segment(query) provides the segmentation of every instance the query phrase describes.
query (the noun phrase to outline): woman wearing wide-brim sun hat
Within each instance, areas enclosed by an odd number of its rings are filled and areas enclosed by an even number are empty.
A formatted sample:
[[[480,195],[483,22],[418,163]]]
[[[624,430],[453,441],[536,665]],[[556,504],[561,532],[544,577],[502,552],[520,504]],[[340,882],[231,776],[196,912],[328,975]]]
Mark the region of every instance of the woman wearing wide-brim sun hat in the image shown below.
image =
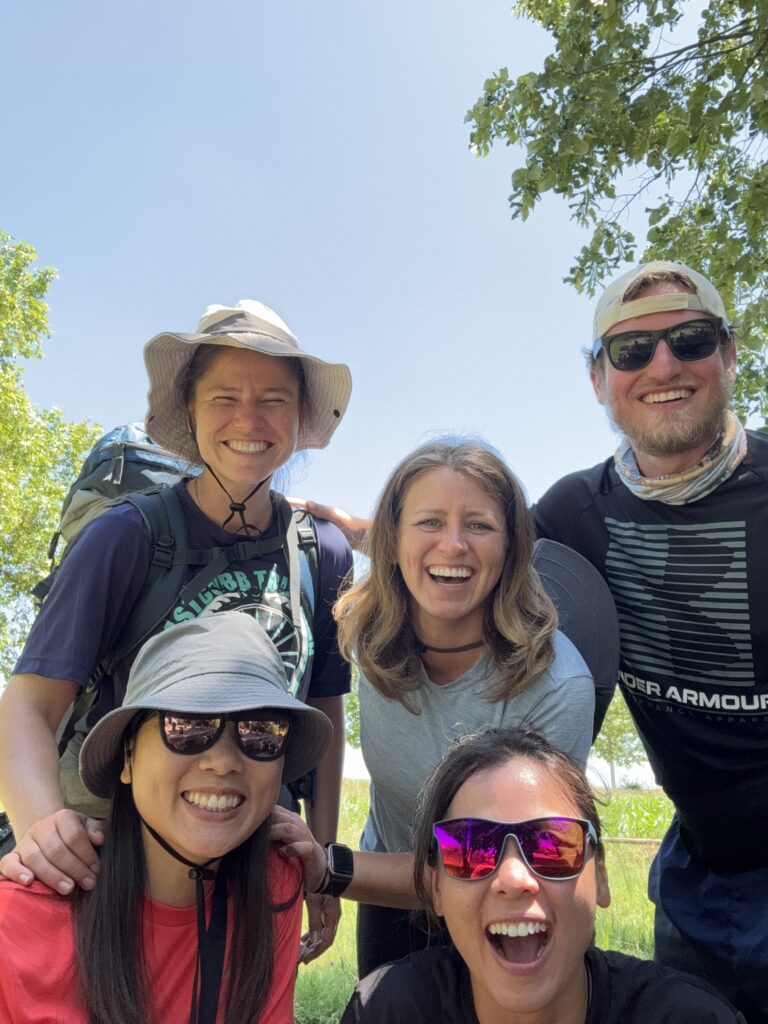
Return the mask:
[[[280,317],[263,303],[243,299],[235,307],[208,306],[195,333],[163,332],[146,344],[145,357],[149,380],[147,431],[153,439],[190,464],[190,475],[172,488],[188,535],[178,547],[200,552],[219,551],[223,569],[203,587],[190,586],[200,567],[190,565],[179,595],[157,630],[197,617],[204,611],[243,610],[257,618],[278,645],[293,694],[324,711],[334,724],[335,738],[315,774],[308,815],[319,842],[335,840],[343,750],[343,696],[349,689],[349,669],[338,655],[335,624],[330,611],[351,566],[351,552],[340,532],[328,522],[299,521],[282,495],[269,488],[273,475],[297,450],[326,447],[345,412],[352,387],[349,369],[306,352]],[[125,503],[105,512],[84,529],[67,557],[15,669],[26,681],[9,684],[26,723],[31,699],[40,731],[31,739],[36,756],[24,758],[23,778],[17,762],[19,805],[7,808],[18,840],[16,852],[3,860],[2,869],[18,880],[25,871],[51,884],[94,883],[93,825],[69,816],[63,829],[57,815],[64,813],[52,769],[53,734],[72,698],[116,645],[122,628],[141,593],[150,559],[150,540],[142,517],[134,507]],[[330,944],[338,917],[338,902],[329,897],[316,899],[309,913],[318,951]],[[122,703],[131,656],[118,664],[108,686],[101,686],[90,722]],[[65,797],[64,806],[92,816],[105,814],[104,804]]]
[[[103,717],[91,730],[81,750],[80,767],[85,784],[97,795],[111,798],[111,810],[96,887],[65,900],[37,882],[29,889],[11,882],[0,883],[0,1019],[5,1024],[63,1021],[73,1024],[143,1024],[147,1021],[180,1024],[293,1024],[293,993],[300,942],[303,888],[317,886],[319,871],[304,878],[296,863],[283,859],[269,840],[270,821],[281,782],[299,777],[319,762],[333,731],[327,717],[289,694],[282,658],[264,630],[246,613],[203,614],[149,639],[132,666],[124,704]]]

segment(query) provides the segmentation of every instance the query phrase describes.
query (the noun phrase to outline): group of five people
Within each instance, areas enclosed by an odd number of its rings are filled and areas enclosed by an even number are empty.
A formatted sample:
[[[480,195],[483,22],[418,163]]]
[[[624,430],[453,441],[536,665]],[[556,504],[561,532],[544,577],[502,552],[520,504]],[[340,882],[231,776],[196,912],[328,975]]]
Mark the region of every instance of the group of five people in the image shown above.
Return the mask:
[[[333,942],[341,896],[358,901],[358,955],[362,981],[346,1013],[347,1020],[435,1019],[577,1024],[601,1021],[768,1020],[768,911],[760,895],[768,864],[762,850],[767,687],[764,549],[768,439],[745,432],[728,407],[736,351],[723,304],[713,284],[686,266],[658,262],[635,269],[611,285],[598,303],[589,376],[622,438],[614,459],[558,482],[530,512],[517,479],[488,444],[458,438],[428,443],[404,459],[389,476],[371,523],[315,506],[316,587],[309,604],[300,588],[294,518],[269,482],[296,450],[327,445],[350,397],[349,371],[304,353],[283,321],[259,302],[208,308],[196,334],[161,334],[147,345],[150,435],[195,468],[175,489],[193,546],[204,549],[264,540],[257,556],[229,563],[227,584],[203,611],[185,585],[150,641],[119,663],[60,765],[55,733],[73,700],[114,645],[143,589],[150,553],[146,530],[133,505],[119,503],[88,526],[69,551],[0,704],[0,794],[14,826],[17,846],[0,863],[0,944],[14,947],[0,972],[0,1005],[9,1021],[208,1021],[291,1021],[295,959],[316,957]],[[614,598],[621,632],[619,677],[659,781],[677,810],[652,871],[657,967],[591,949],[594,910],[609,900],[598,819],[583,773],[596,719],[592,660],[533,565],[536,533],[556,552],[561,544],[580,553]],[[372,781],[370,811],[358,852],[335,844],[343,741],[343,700],[353,659],[360,668],[361,743]],[[277,794],[315,766],[306,824]],[[24,950],[60,930],[68,935],[54,971],[46,973]],[[352,555],[344,536],[366,545],[371,571],[345,590]],[[307,894],[308,930],[299,948],[301,889]],[[433,917],[432,927],[408,916],[413,906]],[[379,966],[411,953],[397,968]]]

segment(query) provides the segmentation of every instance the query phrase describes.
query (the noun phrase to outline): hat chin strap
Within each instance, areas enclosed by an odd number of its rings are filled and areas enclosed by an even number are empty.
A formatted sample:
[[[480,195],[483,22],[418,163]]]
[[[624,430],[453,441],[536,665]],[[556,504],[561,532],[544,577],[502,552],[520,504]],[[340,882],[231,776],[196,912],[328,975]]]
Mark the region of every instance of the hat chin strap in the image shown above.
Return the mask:
[[[209,463],[203,461],[204,465],[224,492],[229,500],[230,515],[221,523],[222,527],[226,527],[236,514],[240,516],[241,524],[239,532],[260,534],[264,531],[247,523],[245,519],[246,504],[261,488],[264,484],[271,480],[272,474],[266,477],[256,485],[242,501],[236,501],[218,477]]]
[[[151,836],[165,852],[189,868],[188,875],[196,884],[197,936],[198,948],[190,1011],[190,1024],[215,1024],[222,975],[227,926],[227,888],[226,879],[207,866],[220,858],[214,857],[199,865],[187,859],[177,851],[139,815],[140,821]],[[210,923],[206,926],[204,881],[216,879]]]

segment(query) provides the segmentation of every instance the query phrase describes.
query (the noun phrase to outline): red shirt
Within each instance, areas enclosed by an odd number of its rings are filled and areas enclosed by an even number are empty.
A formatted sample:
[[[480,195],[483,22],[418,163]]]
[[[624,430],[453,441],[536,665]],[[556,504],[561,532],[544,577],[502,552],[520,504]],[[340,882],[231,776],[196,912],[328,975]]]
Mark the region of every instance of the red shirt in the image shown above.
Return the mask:
[[[36,881],[28,888],[3,879],[0,883],[0,1024],[89,1024],[78,1001],[74,967],[74,938],[70,901]],[[188,1024],[197,950],[196,907],[169,907],[145,897],[143,934],[155,1017],[164,1024]],[[274,961],[272,983],[259,1024],[294,1024],[293,999],[301,927],[302,899],[298,897],[288,910],[274,914]],[[273,904],[289,900],[302,885],[298,861],[281,859],[274,851],[268,860],[269,894]],[[220,999],[217,1021],[223,1021],[225,999]]]

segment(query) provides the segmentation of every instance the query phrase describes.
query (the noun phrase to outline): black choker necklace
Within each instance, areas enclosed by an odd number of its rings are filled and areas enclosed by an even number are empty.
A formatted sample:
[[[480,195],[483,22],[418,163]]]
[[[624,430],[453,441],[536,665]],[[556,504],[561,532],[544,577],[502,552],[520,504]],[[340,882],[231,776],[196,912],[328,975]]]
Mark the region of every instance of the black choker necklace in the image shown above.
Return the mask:
[[[485,640],[481,640],[468,644],[460,646],[447,648],[442,648],[431,646],[417,640],[417,647],[420,654],[428,651],[441,654],[464,653],[485,646]]]

